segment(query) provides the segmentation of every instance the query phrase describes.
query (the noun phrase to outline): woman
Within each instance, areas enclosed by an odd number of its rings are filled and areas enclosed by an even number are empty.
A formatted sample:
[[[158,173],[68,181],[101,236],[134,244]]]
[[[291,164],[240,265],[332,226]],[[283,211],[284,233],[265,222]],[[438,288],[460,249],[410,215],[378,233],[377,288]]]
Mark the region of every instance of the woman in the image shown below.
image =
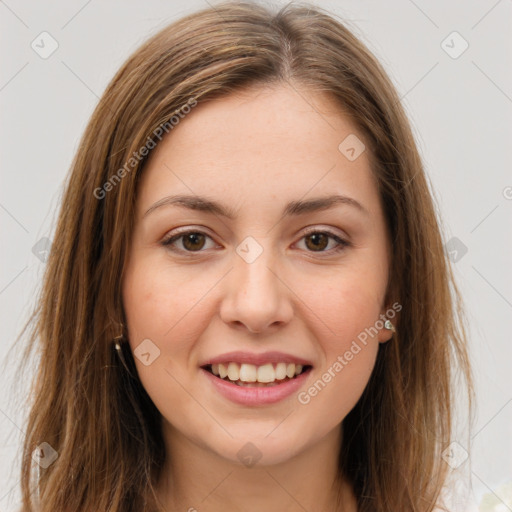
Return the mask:
[[[451,443],[453,393],[450,382],[454,363],[463,370],[471,396],[471,378],[456,286],[444,254],[440,230],[429,188],[408,122],[392,84],[378,62],[353,34],[327,13],[313,6],[286,6],[276,14],[256,4],[227,2],[185,17],[156,34],[130,57],[109,85],[94,112],[71,169],[28,352],[37,347],[41,354],[24,449],[22,484],[24,511],[99,511],[186,510],[432,511],[439,507],[449,468],[441,455]]]

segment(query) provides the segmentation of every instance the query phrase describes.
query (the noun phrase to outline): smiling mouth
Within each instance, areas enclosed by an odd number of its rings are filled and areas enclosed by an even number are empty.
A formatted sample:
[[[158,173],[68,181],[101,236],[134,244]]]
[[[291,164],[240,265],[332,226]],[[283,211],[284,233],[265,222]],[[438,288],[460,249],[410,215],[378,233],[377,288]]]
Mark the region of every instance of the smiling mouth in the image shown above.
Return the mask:
[[[210,364],[202,366],[204,370],[208,371],[218,378],[236,385],[244,387],[270,387],[278,385],[294,379],[300,375],[310,370],[313,366],[290,363],[269,363],[259,366],[243,363],[230,362],[225,364]]]

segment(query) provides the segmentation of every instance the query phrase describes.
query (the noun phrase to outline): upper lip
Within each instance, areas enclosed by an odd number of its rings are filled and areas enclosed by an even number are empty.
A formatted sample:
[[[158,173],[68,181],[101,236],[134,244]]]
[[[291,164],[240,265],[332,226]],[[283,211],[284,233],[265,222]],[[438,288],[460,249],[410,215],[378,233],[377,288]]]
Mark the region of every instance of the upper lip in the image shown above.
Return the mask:
[[[261,366],[267,363],[277,363],[281,362],[288,363],[300,364],[304,366],[309,365],[309,366],[313,365],[308,360],[289,354],[277,351],[271,351],[257,354],[248,352],[238,351],[232,351],[234,352],[225,353],[211,358],[203,362],[200,366],[205,366],[214,364],[234,362],[242,364],[243,363]]]

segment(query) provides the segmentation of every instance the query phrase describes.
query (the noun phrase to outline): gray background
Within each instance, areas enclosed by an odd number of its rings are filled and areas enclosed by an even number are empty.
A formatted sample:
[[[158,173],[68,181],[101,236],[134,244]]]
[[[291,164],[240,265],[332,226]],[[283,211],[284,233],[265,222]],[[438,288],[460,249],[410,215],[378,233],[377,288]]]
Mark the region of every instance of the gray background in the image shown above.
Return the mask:
[[[444,220],[444,236],[454,261],[455,274],[465,300],[469,322],[470,347],[477,388],[477,413],[470,441],[472,457],[462,463],[468,443],[462,416],[458,442],[450,456],[454,462],[453,511],[512,511],[512,431],[511,340],[509,322],[512,317],[512,281],[509,266],[512,259],[512,175],[511,171],[512,93],[511,0],[457,1],[395,0],[391,1],[321,1],[314,2],[348,21],[348,25],[368,46],[386,68],[403,99]],[[51,239],[64,179],[87,122],[103,90],[122,62],[149,36],[173,20],[208,4],[204,1],[73,1],[27,2],[8,0],[0,2],[0,46],[1,52],[0,101],[2,116],[0,141],[1,155],[0,216],[2,254],[0,272],[1,371],[0,418],[0,512],[15,510],[19,499],[18,480],[20,442],[24,426],[21,411],[15,408],[12,386],[17,353],[5,358],[29,312],[44,269],[44,237]],[[32,41],[42,46],[40,33],[46,31],[59,43],[56,51],[45,60],[31,47]],[[459,56],[466,40],[470,46]],[[45,50],[50,48],[50,39],[45,39]]]

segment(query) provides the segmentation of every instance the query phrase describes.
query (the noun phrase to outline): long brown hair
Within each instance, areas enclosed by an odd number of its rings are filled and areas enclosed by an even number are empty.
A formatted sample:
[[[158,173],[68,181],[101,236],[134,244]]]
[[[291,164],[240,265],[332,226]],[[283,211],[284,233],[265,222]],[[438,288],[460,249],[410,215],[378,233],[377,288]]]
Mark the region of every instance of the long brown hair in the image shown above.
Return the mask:
[[[392,263],[388,301],[403,304],[393,341],[380,345],[376,366],[361,399],[343,422],[343,444],[338,466],[353,484],[360,512],[432,511],[438,501],[449,470],[441,455],[452,440],[454,367],[462,370],[471,406],[472,384],[460,296],[446,257],[433,196],[406,116],[390,79],[372,54],[345,25],[324,10],[310,4],[288,5],[276,12],[255,3],[225,2],[184,17],[153,36],[128,59],[105,90],[85,131],[68,178],[38,305],[30,321],[30,339],[25,349],[25,358],[36,352],[39,358],[33,383],[22,460],[22,494],[24,511],[31,512],[37,497],[41,512],[74,510],[124,512],[156,509],[155,486],[165,457],[159,413],[139,381],[130,349],[123,350],[131,375],[120,363],[112,343],[125,321],[120,287],[133,225],[137,185],[147,157],[133,159],[185,105],[206,102],[254,84],[287,83],[329,93],[364,135],[385,211],[392,247]],[[56,451],[59,457],[32,482],[33,451],[44,442]]]

